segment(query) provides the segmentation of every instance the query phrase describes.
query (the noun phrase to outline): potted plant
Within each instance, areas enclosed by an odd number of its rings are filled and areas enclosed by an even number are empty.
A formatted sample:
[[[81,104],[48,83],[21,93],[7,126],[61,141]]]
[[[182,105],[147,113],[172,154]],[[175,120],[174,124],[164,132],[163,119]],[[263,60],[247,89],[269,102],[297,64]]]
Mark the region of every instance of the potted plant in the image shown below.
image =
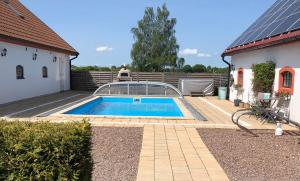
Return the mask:
[[[239,107],[242,101],[243,100],[239,99],[239,96],[243,93],[243,89],[241,85],[237,84],[236,85],[235,83],[234,88],[236,91],[236,99],[234,99],[234,105],[237,107]]]
[[[244,108],[249,109],[251,107],[250,103],[244,103]]]
[[[258,96],[259,94],[260,99],[269,100],[273,91],[273,87],[275,75],[275,67],[276,67],[275,63],[271,61],[267,61],[266,63],[256,64],[253,65],[252,68],[254,76],[252,80],[253,90]]]
[[[278,97],[284,97],[286,101],[289,101],[291,98],[291,94],[288,92],[282,91],[278,91],[280,92],[275,92],[275,96]]]
[[[247,103],[244,103],[244,108],[249,109],[251,107],[250,102],[249,98],[250,99],[249,91],[248,93],[247,96]]]

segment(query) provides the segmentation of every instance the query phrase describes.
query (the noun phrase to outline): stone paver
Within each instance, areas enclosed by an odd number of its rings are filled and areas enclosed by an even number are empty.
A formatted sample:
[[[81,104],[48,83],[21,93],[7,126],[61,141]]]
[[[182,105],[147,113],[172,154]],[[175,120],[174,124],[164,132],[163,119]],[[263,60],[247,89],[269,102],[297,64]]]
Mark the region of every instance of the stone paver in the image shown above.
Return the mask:
[[[182,126],[159,126],[144,126],[144,134],[137,179],[138,181],[151,180],[158,180],[190,181],[207,180],[214,181],[212,180],[224,181],[228,179],[225,173],[211,153],[209,151],[198,134],[195,128]]]

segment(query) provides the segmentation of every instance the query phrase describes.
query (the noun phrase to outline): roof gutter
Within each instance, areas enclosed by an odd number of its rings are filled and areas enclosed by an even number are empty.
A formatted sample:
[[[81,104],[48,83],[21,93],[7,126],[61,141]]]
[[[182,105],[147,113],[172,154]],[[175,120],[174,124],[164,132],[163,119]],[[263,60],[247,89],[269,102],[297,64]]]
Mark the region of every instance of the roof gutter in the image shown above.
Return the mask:
[[[227,92],[226,99],[229,100],[230,85],[231,73],[232,66],[230,62],[229,64],[229,62],[225,60],[226,55],[224,54],[222,54],[221,57],[222,57],[222,61],[226,64],[228,65],[228,73],[227,77],[228,75],[227,84]]]
[[[70,89],[71,91],[73,86],[72,75],[72,61],[78,58],[79,54],[78,51],[75,56],[76,57],[71,58],[69,61],[69,68],[70,72],[69,70],[70,74]]]
[[[283,34],[266,39],[264,39],[254,42],[244,45],[229,49],[225,50],[224,54],[227,56],[229,56],[240,53],[260,49],[266,48],[274,46],[278,46],[283,44],[292,43],[300,40],[300,30],[296,30],[298,31],[290,32]]]

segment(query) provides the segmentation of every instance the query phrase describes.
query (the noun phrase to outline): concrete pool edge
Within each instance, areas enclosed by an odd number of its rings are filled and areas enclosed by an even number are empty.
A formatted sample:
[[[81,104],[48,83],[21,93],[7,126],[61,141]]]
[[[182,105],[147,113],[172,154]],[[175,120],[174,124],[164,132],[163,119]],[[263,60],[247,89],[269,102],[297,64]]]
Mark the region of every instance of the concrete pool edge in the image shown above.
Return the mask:
[[[176,120],[195,120],[195,119],[191,113],[183,104],[179,99],[179,98],[174,97],[170,97],[168,98],[172,98],[179,109],[183,115],[183,117],[170,117],[150,116],[123,116],[103,115],[82,115],[68,114],[64,114],[67,112],[79,107],[92,101],[101,97],[121,97],[119,96],[96,96],[89,99],[83,101],[77,104],[71,106],[65,109],[59,111],[50,115],[50,116],[54,116],[70,118],[117,118],[131,119],[129,118],[136,119],[157,119]],[[149,98],[167,98],[165,97],[146,97]],[[143,98],[145,97],[141,96],[139,97]],[[139,96],[134,96],[137,97]]]

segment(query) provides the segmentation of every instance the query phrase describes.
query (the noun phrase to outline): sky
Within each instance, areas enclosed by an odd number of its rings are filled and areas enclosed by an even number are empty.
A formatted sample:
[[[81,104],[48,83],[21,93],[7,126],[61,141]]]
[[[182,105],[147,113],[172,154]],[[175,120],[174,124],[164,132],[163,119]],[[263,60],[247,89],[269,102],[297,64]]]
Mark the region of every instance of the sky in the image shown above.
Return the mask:
[[[131,32],[131,28],[136,27],[139,20],[143,18],[145,7],[155,7],[162,6],[165,2],[170,12],[170,17],[177,19],[176,30],[176,37],[180,48],[179,57],[184,57],[187,65],[201,64],[222,67],[226,65],[221,61],[220,54],[268,8],[276,1],[274,0],[86,0],[82,1],[78,0],[19,0],[28,8],[77,50],[81,55],[72,63],[79,66],[95,65],[100,66],[107,66],[127,64],[131,63],[130,53],[134,40]]]

